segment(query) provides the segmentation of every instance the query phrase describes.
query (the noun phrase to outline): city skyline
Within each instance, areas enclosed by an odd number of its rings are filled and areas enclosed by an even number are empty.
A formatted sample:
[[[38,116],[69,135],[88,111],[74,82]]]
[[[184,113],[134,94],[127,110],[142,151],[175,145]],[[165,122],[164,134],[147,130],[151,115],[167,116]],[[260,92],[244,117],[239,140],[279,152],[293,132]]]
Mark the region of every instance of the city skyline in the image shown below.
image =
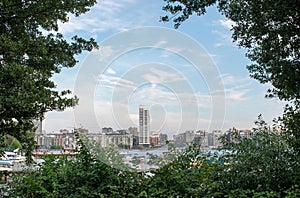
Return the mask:
[[[35,138],[40,149],[61,149],[65,152],[74,149],[76,146],[76,140],[74,131],[76,131],[84,135],[96,143],[100,148],[111,147],[123,149],[130,149],[161,148],[167,148],[166,144],[170,143],[178,148],[182,148],[192,144],[195,145],[201,146],[202,149],[218,149],[222,144],[219,138],[223,137],[230,141],[232,135],[238,134],[243,138],[252,138],[255,133],[253,130],[241,130],[233,128],[224,132],[218,130],[214,130],[210,132],[203,130],[187,130],[174,135],[169,138],[167,134],[159,132],[155,132],[145,135],[143,123],[141,123],[140,135],[137,128],[131,127],[127,129],[115,130],[110,127],[106,127],[102,128],[102,132],[100,133],[89,132],[88,130],[80,128],[72,131],[64,130],[54,133],[37,133]],[[139,110],[141,114],[141,119],[144,123],[146,108],[140,105]]]
[[[108,66],[100,73],[95,72],[89,78],[94,80],[96,84],[95,89],[90,93],[79,95],[79,105],[64,112],[50,112],[46,114],[43,126],[46,131],[57,131],[62,128],[83,127],[95,131],[105,126],[111,126],[115,128],[127,128],[131,126],[138,126],[138,115],[137,108],[139,104],[145,104],[151,112],[151,130],[174,133],[193,128],[208,130],[212,122],[218,119],[212,119],[218,108],[213,109],[213,97],[219,90],[211,89],[208,82],[213,76],[208,76],[194,71],[194,65],[181,54],[187,51],[183,43],[179,40],[175,40],[179,47],[175,48],[166,47],[171,38],[162,37],[160,34],[152,35],[158,42],[149,47],[137,48],[122,54],[110,61]],[[218,121],[220,127],[210,128],[224,130],[234,127],[244,129],[252,128],[257,117],[261,112],[264,119],[271,124],[270,121],[281,114],[284,103],[274,99],[265,99],[264,94],[269,85],[263,85],[248,77],[246,65],[250,63],[244,56],[245,50],[237,47],[231,42],[230,33],[231,22],[219,14],[213,6],[204,17],[192,17],[177,30],[173,30],[172,23],[159,23],[159,17],[165,15],[161,8],[164,2],[144,2],[136,0],[123,0],[116,2],[104,0],[91,9],[90,13],[78,18],[70,17],[70,23],[60,24],[60,32],[64,33],[67,37],[76,34],[86,37],[95,37],[100,46],[98,61],[93,65],[89,65],[89,68],[98,66],[99,62],[117,51],[115,44],[105,42],[114,37],[122,41],[118,34],[124,32],[130,32],[133,28],[154,27],[168,28],[176,34],[182,34],[190,38],[203,47],[205,53],[197,55],[204,65],[209,65],[209,61],[214,64],[220,77],[225,95],[224,104],[224,119]],[[70,89],[76,94],[76,83],[83,67],[87,64],[92,53],[99,53],[96,50],[89,54],[85,53],[78,57],[79,63],[72,69],[63,69],[61,74],[53,76],[59,90]],[[148,40],[149,35],[135,36],[136,40]],[[96,119],[93,118],[83,110],[91,108]],[[92,86],[81,80],[83,90],[87,89]],[[92,108],[87,106],[92,104]]]

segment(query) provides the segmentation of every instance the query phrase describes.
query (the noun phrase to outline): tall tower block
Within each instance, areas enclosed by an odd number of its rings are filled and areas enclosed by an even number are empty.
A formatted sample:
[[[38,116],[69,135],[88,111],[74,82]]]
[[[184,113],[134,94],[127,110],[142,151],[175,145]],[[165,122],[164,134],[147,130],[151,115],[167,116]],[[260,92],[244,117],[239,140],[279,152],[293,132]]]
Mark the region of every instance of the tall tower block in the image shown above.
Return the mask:
[[[144,146],[147,147],[150,145],[150,119],[149,110],[146,109],[145,106],[141,105],[139,107],[139,144]]]

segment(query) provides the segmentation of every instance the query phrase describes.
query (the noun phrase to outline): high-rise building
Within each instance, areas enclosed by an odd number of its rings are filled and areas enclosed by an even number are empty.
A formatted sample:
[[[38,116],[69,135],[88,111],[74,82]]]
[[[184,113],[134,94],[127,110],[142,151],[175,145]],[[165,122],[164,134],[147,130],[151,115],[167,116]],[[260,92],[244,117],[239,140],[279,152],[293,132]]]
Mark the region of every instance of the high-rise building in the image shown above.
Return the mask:
[[[147,147],[148,146],[150,145],[150,118],[149,111],[142,105],[140,105],[139,108],[139,144]]]

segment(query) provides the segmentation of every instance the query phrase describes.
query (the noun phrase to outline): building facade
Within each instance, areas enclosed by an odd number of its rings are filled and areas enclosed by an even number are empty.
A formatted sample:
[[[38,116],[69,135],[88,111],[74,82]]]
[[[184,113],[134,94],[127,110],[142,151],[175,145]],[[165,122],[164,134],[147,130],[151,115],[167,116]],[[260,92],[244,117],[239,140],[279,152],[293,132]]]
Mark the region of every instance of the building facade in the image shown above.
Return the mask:
[[[157,133],[153,133],[150,137],[150,141],[151,147],[160,147],[165,146],[167,141],[168,141],[168,137],[167,134]]]
[[[60,132],[44,134],[36,134],[36,135],[35,139],[39,148],[44,149],[58,149],[71,150],[75,148],[76,146],[76,138],[73,132],[69,132],[68,130],[61,130]]]
[[[144,146],[147,147],[150,145],[150,119],[149,110],[148,110],[142,105],[140,105],[139,108],[139,144]]]
[[[194,141],[195,133],[193,130],[188,130],[183,133],[178,134],[174,136],[174,142],[177,147],[184,147],[190,144]]]
[[[112,133],[102,134],[101,137],[101,147],[103,148],[112,146],[125,149],[131,149],[133,145],[133,138],[132,134],[123,134],[118,132],[114,132]]]
[[[128,130],[131,135],[132,133],[133,139],[133,148],[137,148],[139,144],[139,137],[138,128],[136,127],[129,127]]]

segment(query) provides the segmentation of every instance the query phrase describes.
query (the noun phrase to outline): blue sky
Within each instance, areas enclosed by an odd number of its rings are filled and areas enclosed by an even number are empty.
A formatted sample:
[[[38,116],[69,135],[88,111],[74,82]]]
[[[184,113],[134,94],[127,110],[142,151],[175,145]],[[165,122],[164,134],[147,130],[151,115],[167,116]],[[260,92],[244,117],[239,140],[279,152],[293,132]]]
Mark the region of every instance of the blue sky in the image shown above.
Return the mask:
[[[214,7],[208,9],[208,14],[200,17],[194,16],[181,25],[178,30],[174,30],[172,23],[165,23],[159,22],[160,16],[167,14],[161,11],[164,1],[121,0],[116,1],[102,0],[88,13],[77,18],[70,16],[70,22],[60,25],[60,31],[68,38],[75,34],[86,38],[95,37],[101,49],[78,56],[79,63],[73,69],[65,69],[53,78],[59,90],[70,89],[79,97],[79,104],[75,109],[70,108],[63,112],[48,112],[42,126],[48,132],[57,131],[64,128],[83,127],[95,132],[109,126],[115,129],[126,128],[137,125],[138,107],[141,103],[150,109],[151,117],[151,131],[167,133],[171,135],[188,130],[195,130],[200,129],[207,130],[220,129],[224,131],[232,127],[243,129],[251,129],[256,118],[261,113],[266,121],[270,122],[275,117],[280,115],[284,104],[276,99],[265,99],[264,94],[269,85],[262,85],[250,77],[245,65],[251,63],[244,55],[246,51],[237,47],[231,40],[230,28],[232,23],[218,13]]]

